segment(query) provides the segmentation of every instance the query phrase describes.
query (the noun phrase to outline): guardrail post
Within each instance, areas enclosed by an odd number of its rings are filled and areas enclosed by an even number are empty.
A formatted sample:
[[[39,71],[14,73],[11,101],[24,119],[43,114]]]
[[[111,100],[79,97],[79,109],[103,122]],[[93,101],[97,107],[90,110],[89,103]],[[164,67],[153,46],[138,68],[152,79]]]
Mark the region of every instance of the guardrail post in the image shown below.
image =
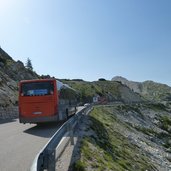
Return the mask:
[[[74,138],[73,129],[71,124],[70,122],[67,129],[69,130],[67,130],[69,133],[71,145],[74,145]]]
[[[74,145],[74,134],[72,129],[70,134],[71,138],[71,145]]]
[[[55,157],[56,153],[55,149],[48,149],[48,169],[46,170],[51,171],[55,171],[56,165],[56,155]]]

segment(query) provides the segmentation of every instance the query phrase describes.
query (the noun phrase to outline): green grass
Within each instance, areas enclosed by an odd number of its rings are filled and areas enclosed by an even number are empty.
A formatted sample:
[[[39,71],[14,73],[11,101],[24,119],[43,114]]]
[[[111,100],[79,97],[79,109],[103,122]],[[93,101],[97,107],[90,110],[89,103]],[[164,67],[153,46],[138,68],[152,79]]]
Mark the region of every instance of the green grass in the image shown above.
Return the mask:
[[[163,104],[159,103],[150,103],[152,104],[148,104],[145,106],[155,111],[167,111],[167,107]]]
[[[97,95],[108,98],[109,101],[112,101],[117,99],[119,100],[121,99],[121,95],[120,88],[121,84],[117,82],[107,81],[98,81],[90,82],[82,81],[64,80],[60,80],[63,82],[69,85],[79,92],[80,96],[80,99],[83,103],[88,102],[92,102],[93,97]],[[109,96],[110,93],[110,98]]]
[[[123,113],[124,112],[135,112],[137,115],[138,116],[143,119],[144,119],[144,116],[140,109],[139,110],[140,106],[138,105],[128,105],[124,104],[126,105],[121,105],[117,106],[117,110]]]
[[[89,117],[91,124],[89,129],[94,131],[95,134],[88,137],[84,137],[82,141],[81,148],[81,156],[80,161],[76,162],[75,166],[80,165],[81,160],[81,166],[86,170],[88,169],[100,171],[108,170],[121,171],[126,171],[124,170],[132,171],[134,170],[139,171],[143,171],[147,169],[153,171],[151,170],[155,170],[149,159],[143,154],[137,146],[131,144],[128,139],[123,136],[120,132],[119,128],[115,127],[119,124],[119,125],[126,129],[125,124],[121,123],[114,115],[112,112],[112,108],[106,107],[95,107],[91,113]],[[78,171],[76,167],[73,169]]]
[[[160,116],[159,119],[161,124],[160,127],[164,130],[170,133],[171,133],[171,130],[170,132],[169,127],[171,127],[171,118],[167,116]]]
[[[156,136],[157,133],[151,128],[139,127],[135,127],[137,130],[142,132],[147,135],[152,136]]]
[[[164,84],[157,83],[150,81],[145,81],[144,83],[143,81],[143,85],[144,89],[148,92],[145,94],[144,93],[144,97],[145,97],[150,100],[156,101],[160,101],[165,100],[171,95],[171,91],[170,87]]]
[[[85,165],[86,167],[85,163],[79,160],[80,161],[77,161],[74,165],[75,170],[80,171],[85,171]]]
[[[157,134],[156,133],[156,137],[161,140],[159,141],[162,141],[162,146],[163,146],[168,149],[170,149],[171,147],[171,146],[170,142],[169,142],[171,138],[171,134],[170,133],[162,132]]]

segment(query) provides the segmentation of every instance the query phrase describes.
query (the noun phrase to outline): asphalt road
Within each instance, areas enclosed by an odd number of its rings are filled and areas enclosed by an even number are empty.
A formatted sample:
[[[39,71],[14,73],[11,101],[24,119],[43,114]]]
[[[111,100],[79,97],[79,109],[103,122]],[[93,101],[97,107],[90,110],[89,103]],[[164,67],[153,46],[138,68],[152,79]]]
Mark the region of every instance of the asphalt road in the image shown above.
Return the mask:
[[[0,171],[25,171],[29,170],[32,163],[36,155],[42,148],[59,127],[59,124],[50,124],[38,126],[34,124],[28,124],[24,125],[19,123],[18,120],[12,120],[2,123],[0,123]]]
[[[18,119],[14,120],[0,120],[0,171],[29,171],[33,161],[36,156],[41,149],[45,146],[48,141],[54,134],[57,131],[61,124],[51,123],[38,126],[35,124],[20,124],[18,120]],[[79,107],[78,111],[79,111],[84,107]]]

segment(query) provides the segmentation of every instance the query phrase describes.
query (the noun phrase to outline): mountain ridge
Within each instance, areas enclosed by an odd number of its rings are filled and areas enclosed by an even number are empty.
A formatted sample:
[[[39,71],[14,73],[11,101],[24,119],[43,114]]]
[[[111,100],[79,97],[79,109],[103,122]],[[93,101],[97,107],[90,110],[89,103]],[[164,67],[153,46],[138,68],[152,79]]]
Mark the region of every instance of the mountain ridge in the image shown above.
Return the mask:
[[[79,91],[80,95],[81,93],[82,102],[92,102],[93,96],[97,95],[101,97],[105,98],[109,100],[109,102],[114,101],[121,101],[125,103],[136,102],[141,102],[145,100],[158,101],[171,101],[171,87],[160,83],[156,83],[152,81],[146,81],[142,83],[138,82],[130,81],[123,77],[117,76],[112,79],[112,81],[108,81],[104,79],[102,80],[90,82],[83,81],[82,79],[67,80],[65,79],[61,81],[63,81]],[[13,60],[11,56],[10,56],[0,47],[0,106],[17,105],[18,101],[18,82],[21,80],[38,79],[43,78],[47,78],[44,76],[40,76],[35,72],[29,69],[24,66],[23,62]],[[50,78],[50,76],[47,77]]]
[[[138,93],[144,97],[145,99],[153,101],[170,101],[171,97],[171,87],[165,84],[159,83],[149,80],[142,82],[130,81],[123,77],[119,76],[116,76],[112,78],[112,81],[116,81],[120,82],[125,85],[129,87],[132,90],[137,93]]]

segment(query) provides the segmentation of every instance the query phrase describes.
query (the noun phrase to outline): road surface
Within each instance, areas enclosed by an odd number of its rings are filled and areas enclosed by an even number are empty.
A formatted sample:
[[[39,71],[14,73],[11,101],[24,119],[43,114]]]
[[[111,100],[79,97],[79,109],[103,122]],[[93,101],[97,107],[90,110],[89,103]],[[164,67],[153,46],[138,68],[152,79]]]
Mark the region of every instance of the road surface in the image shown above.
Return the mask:
[[[60,124],[51,123],[44,125],[38,126],[35,124],[20,124],[17,118],[16,120],[12,120],[0,121],[0,171],[29,171],[33,161],[39,151],[45,146],[48,141],[54,134],[58,129],[60,126]],[[83,108],[79,108],[79,110],[77,111],[79,111]]]
[[[20,124],[18,120],[13,120],[10,122],[4,123],[0,123],[0,171],[25,171],[29,170],[32,163],[36,155],[48,141],[50,138],[55,132],[59,127],[59,124],[51,124],[40,126],[38,126],[34,124],[25,124],[27,125]]]

